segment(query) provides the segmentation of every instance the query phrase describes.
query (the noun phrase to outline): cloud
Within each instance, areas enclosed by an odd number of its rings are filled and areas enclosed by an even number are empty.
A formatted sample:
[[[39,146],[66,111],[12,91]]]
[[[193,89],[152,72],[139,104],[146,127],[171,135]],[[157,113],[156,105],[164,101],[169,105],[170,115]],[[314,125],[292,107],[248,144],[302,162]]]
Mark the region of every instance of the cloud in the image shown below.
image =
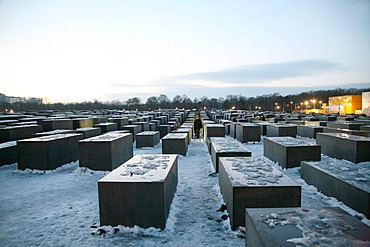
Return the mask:
[[[339,64],[324,60],[316,59],[311,60],[305,60],[288,62],[264,64],[239,66],[238,67],[216,71],[197,73],[164,78],[157,81],[160,83],[165,83],[170,82],[178,84],[178,83],[186,85],[195,85],[209,87],[227,87],[250,86],[257,86],[267,82],[300,77],[307,77],[316,76],[324,73],[342,70],[344,69]]]

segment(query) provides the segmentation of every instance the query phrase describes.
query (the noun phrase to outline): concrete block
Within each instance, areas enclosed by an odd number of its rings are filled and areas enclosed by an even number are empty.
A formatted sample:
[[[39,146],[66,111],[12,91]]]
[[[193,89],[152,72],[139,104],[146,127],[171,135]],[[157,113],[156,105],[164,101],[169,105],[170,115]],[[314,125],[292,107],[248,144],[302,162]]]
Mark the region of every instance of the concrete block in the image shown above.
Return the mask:
[[[267,131],[266,135],[269,137],[276,137],[287,136],[296,137],[297,133],[297,125],[289,124],[270,124],[272,125],[267,125]]]
[[[350,122],[340,121],[336,121],[334,122],[329,122],[327,123],[327,127],[332,128],[348,129],[351,130],[360,130],[361,128],[361,126],[366,125],[362,123]]]
[[[321,148],[318,144],[298,139],[291,137],[265,137],[263,146],[264,156],[279,164],[281,167],[286,168],[299,167],[302,161],[317,161],[321,160]]]
[[[59,167],[64,164],[72,162],[78,160],[78,141],[83,137],[79,134],[59,134],[55,135],[38,137],[27,139],[17,141],[18,165],[18,169],[23,170],[27,168],[31,169],[44,170],[50,170]]]
[[[264,121],[262,122],[257,122],[256,125],[259,125],[261,128],[261,135],[266,136],[267,134],[267,126],[272,124],[268,122],[264,122]]]
[[[101,133],[106,133],[108,132],[117,130],[117,123],[108,122],[104,122],[104,123],[95,124],[94,127],[99,128],[101,129]]]
[[[225,137],[225,126],[221,124],[216,124],[212,122],[213,123],[207,123],[207,121],[203,120],[203,129],[204,131],[203,136],[204,140],[207,140],[207,138],[212,137]]]
[[[156,130],[160,132],[160,137],[161,139],[169,133],[171,132],[171,126],[169,125],[158,125],[156,128]]]
[[[124,117],[112,117],[114,118],[109,118],[108,121],[112,123],[116,123],[117,125],[117,129],[119,130],[123,127],[121,126],[129,125],[129,123],[128,118]]]
[[[42,121],[42,127],[43,131],[50,131],[60,129],[73,129],[73,123],[72,119],[48,119]]]
[[[156,227],[164,230],[169,213],[171,204],[176,191],[178,180],[178,155],[159,155],[137,155],[98,181],[99,206],[100,220],[100,225],[110,225],[114,226],[121,225],[132,227],[136,225],[143,228]]]
[[[2,128],[0,128],[0,143],[12,141],[29,138],[33,136],[35,133],[40,132],[42,131],[42,127],[39,125],[32,124],[32,125],[13,126],[9,126]]]
[[[139,121],[141,122],[137,122],[134,124],[139,125],[141,126],[141,130],[144,131],[149,131],[150,130],[149,127],[149,122],[145,122]]]
[[[251,141],[252,142],[257,142],[261,141],[261,127],[255,124],[245,123],[241,123],[243,124],[236,125],[236,139],[241,142],[244,143]]]
[[[219,158],[222,157],[234,157],[238,156],[243,157],[250,157],[252,156],[252,152],[237,140],[221,137],[211,137],[210,139],[209,137],[211,148],[211,158],[213,166],[217,174],[219,171]]]
[[[318,209],[300,208],[249,208],[245,209],[246,235],[246,246],[260,247],[273,246],[361,246],[368,246],[370,239],[369,227],[355,217],[350,215],[341,209],[334,207],[329,208]]]
[[[186,133],[170,133],[168,134],[162,138],[162,153],[165,154],[180,154],[184,156],[186,156],[188,149],[188,138]]]
[[[187,135],[188,144],[190,144],[190,142],[192,138],[192,128],[187,128],[181,127],[175,130],[171,131],[171,133],[186,133]]]
[[[9,141],[11,142],[0,143],[0,166],[16,163],[18,162],[17,150],[16,141]]]
[[[236,126],[242,123],[238,122],[230,122],[230,135],[232,138],[236,138]]]
[[[94,120],[91,118],[74,118],[76,119],[72,119],[73,127],[73,129],[84,128],[89,128],[93,127],[94,123]]]
[[[43,132],[39,132],[34,134],[33,137],[37,137],[53,135],[58,134],[68,134],[75,133],[75,131],[70,129],[71,130],[65,129],[57,129],[55,130]]]
[[[364,214],[368,218],[370,218],[370,186],[368,178],[370,177],[370,172],[366,165],[356,164],[350,164],[344,161],[336,161],[336,167],[327,162],[302,162],[301,167],[301,177],[305,180],[307,184],[314,185],[320,191],[326,195],[334,197],[348,206]]]
[[[133,137],[133,143],[136,139],[137,132],[138,133],[142,132],[141,131],[141,126],[137,125],[128,125],[124,126],[120,129],[125,130],[129,130]]]
[[[136,136],[136,148],[147,147],[153,147],[159,143],[160,142],[160,138],[159,131],[143,131],[145,132],[138,133]]]
[[[340,133],[318,133],[317,137],[316,142],[321,145],[321,152],[331,157],[339,159],[345,159],[355,163],[370,161],[370,138],[366,137],[351,135]]]
[[[296,207],[301,205],[301,186],[294,181],[282,172],[277,169],[270,164],[262,157],[221,157],[219,169],[219,182],[221,191],[223,198],[226,203],[232,229],[235,229],[240,226],[245,226],[245,208],[258,208],[281,207]]]
[[[370,131],[362,130],[353,130],[337,128],[330,128],[328,127],[323,129],[323,133],[342,133],[350,135],[355,135],[359,136],[370,137]]]
[[[99,128],[89,127],[91,128],[80,128],[76,129],[76,133],[81,134],[82,134],[82,139],[84,139],[100,135],[101,133],[101,129]]]
[[[86,167],[93,170],[107,170],[112,171],[120,165],[128,160],[133,157],[132,133],[116,134],[118,133],[107,133],[102,135],[93,137],[79,141],[79,163],[80,167]]]
[[[316,137],[317,133],[321,133],[324,131],[324,127],[323,126],[305,125],[298,125],[297,128],[297,135],[302,137],[313,138],[311,139],[316,139]]]

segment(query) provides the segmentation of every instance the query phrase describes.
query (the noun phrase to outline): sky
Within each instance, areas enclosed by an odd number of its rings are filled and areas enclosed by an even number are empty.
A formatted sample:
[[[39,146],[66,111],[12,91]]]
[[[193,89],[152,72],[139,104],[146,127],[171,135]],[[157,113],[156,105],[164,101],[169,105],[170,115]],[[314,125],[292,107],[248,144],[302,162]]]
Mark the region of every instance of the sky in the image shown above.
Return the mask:
[[[115,100],[123,101],[138,96],[144,104],[149,96],[167,95],[171,99],[177,95],[186,95],[191,99],[204,97],[215,98],[238,95],[249,97],[277,92],[283,95],[318,89],[355,87],[360,88],[370,87],[370,0],[281,0],[268,1],[262,0],[226,1],[204,0],[200,1],[146,0],[129,1],[121,0],[98,1],[94,0],[0,0],[0,92],[9,96],[40,97],[52,102],[78,102],[94,100],[106,101]]]

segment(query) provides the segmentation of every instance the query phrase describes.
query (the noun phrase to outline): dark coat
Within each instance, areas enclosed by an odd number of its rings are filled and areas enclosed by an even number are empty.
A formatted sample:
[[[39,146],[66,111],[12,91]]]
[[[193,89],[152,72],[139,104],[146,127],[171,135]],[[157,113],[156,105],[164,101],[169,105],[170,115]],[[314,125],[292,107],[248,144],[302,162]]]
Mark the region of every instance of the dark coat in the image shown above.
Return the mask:
[[[194,124],[194,129],[201,129],[203,127],[202,122],[200,119],[195,119]]]

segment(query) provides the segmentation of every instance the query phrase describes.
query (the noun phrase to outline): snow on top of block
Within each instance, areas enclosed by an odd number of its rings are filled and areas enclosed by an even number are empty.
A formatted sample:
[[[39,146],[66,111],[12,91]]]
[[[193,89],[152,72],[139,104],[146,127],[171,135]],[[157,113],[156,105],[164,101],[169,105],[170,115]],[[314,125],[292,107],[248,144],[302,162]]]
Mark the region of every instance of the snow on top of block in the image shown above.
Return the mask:
[[[56,134],[52,135],[49,135],[45,136],[37,137],[26,139],[18,140],[22,142],[27,141],[51,141],[59,139],[68,138],[68,137],[81,136],[81,134]]]
[[[186,139],[187,137],[187,133],[168,133],[167,135],[162,138],[163,139]]]
[[[280,144],[286,146],[316,146],[319,145],[313,142],[309,142],[305,140],[295,138],[287,136],[283,136],[285,137],[267,137],[268,139],[272,141]]]
[[[267,209],[265,214],[261,209],[258,217],[256,214],[257,227],[258,229],[264,225],[266,225],[271,231],[275,228],[284,229],[284,226],[294,226],[300,233],[298,236],[285,240],[298,246],[367,246],[368,244],[366,234],[367,230],[365,226],[361,229],[357,223],[350,220],[349,221],[346,213],[338,208],[325,208],[320,210],[316,209],[300,208],[276,208],[274,209]],[[354,230],[363,232],[363,234],[353,234]],[[291,231],[291,228],[286,228],[287,231]],[[249,214],[252,210],[247,210]]]
[[[305,163],[313,166],[325,172],[330,174],[335,177],[337,177],[344,181],[362,189],[370,193],[370,162],[354,163],[344,160],[340,160],[334,159],[335,162],[333,164],[333,159],[329,158],[330,157],[323,155],[321,161],[316,162],[312,161],[305,161]]]
[[[125,137],[131,134],[129,133],[121,133],[117,132],[109,133],[110,132],[106,133],[105,134],[96,136],[79,141],[82,142],[92,142],[107,141],[107,142],[118,139]]]
[[[141,132],[136,135],[154,135],[160,132],[156,131],[143,131],[145,132]]]
[[[344,133],[318,133],[318,135],[325,135],[337,137],[343,139],[355,140],[364,141],[370,141],[370,138],[368,137],[353,135],[348,134]]]
[[[117,168],[99,181],[100,182],[163,182],[177,158],[177,155],[150,154],[144,154],[142,155],[137,155],[132,158]]]
[[[217,153],[218,152],[251,152],[243,144],[238,141],[237,140],[223,137],[211,137],[210,139],[213,146]]]
[[[16,146],[16,141],[8,141],[10,142],[0,143],[0,149],[5,148]]]
[[[228,175],[229,178],[233,186],[255,187],[268,186],[299,186],[299,185],[268,162],[266,160],[264,157],[220,157],[219,159]]]

